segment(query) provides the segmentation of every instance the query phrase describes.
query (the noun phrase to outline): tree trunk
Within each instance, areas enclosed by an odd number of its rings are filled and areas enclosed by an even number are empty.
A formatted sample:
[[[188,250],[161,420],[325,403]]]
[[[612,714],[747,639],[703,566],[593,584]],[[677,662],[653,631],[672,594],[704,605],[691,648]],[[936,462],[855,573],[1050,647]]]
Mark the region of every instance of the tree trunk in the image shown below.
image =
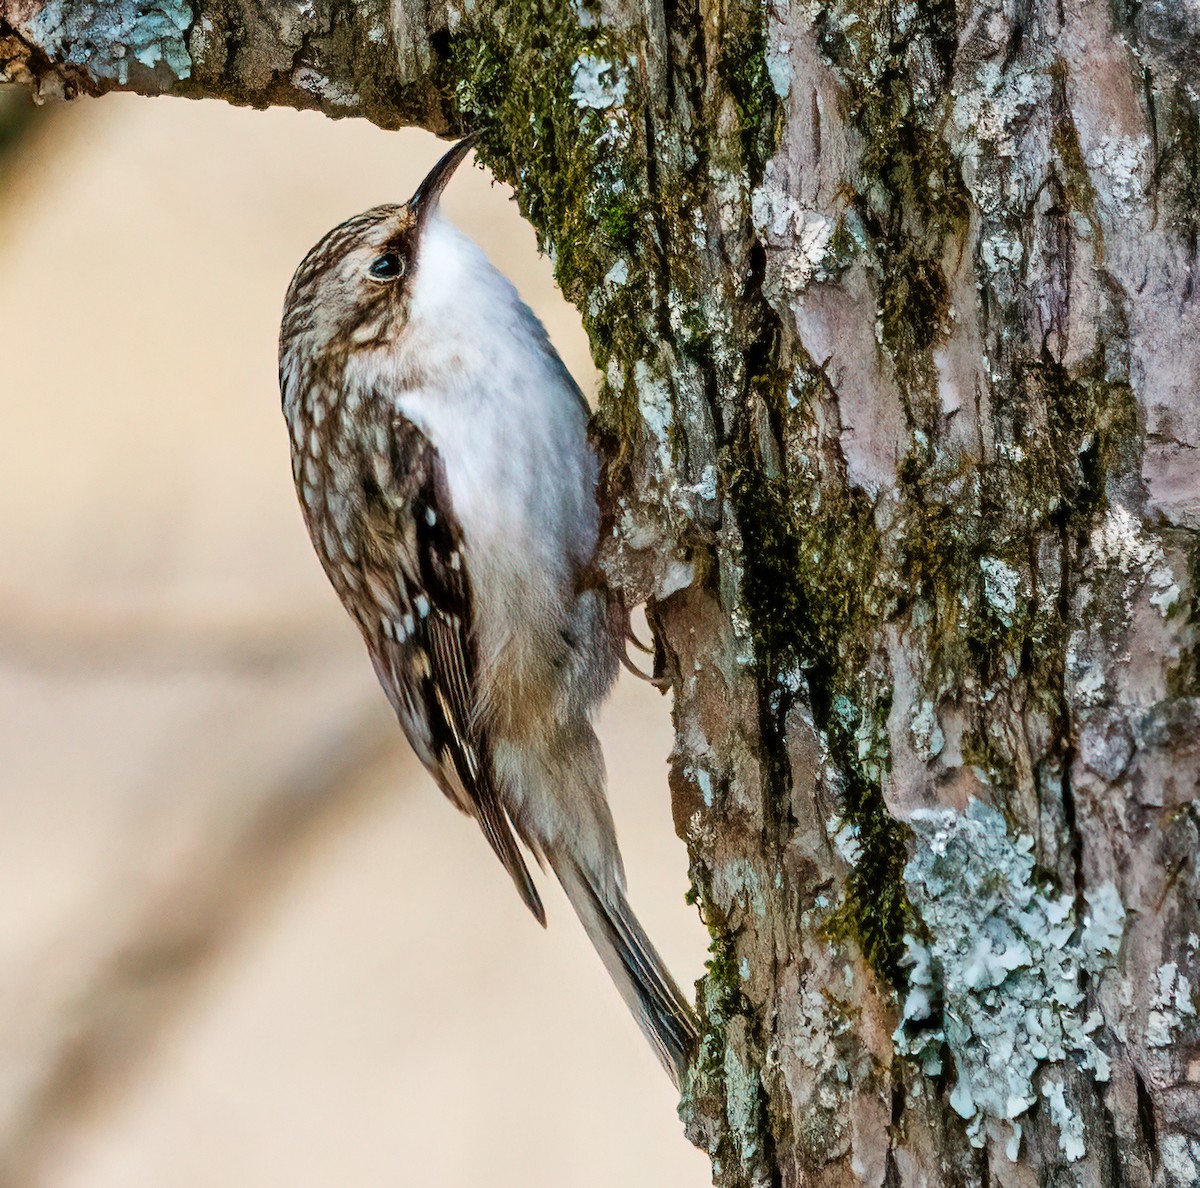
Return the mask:
[[[1200,224],[1200,9],[1163,0],[1059,0],[722,3],[511,0],[295,5],[279,0],[89,4],[78,0],[1,0],[0,74],[47,96],[129,89],[302,106],[446,132],[481,129],[480,157],[514,188],[586,324],[604,380],[595,428],[606,455],[607,571],[629,601],[647,600],[661,669],[675,690],[674,808],[713,952],[698,994],[705,1036],[680,1108],[691,1138],[711,1152],[717,1185],[1194,1185],[1200,1182],[1200,837],[1200,374],[1197,242]]]

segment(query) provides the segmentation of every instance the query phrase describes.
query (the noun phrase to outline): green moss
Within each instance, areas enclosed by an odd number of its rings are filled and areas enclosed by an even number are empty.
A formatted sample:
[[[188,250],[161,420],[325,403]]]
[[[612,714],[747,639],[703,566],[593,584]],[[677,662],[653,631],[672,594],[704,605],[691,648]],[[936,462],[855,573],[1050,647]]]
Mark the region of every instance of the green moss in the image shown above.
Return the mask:
[[[831,233],[822,264],[823,271],[832,279],[837,279],[867,247],[862,226],[855,215],[850,211],[839,216]]]
[[[600,285],[609,260],[630,241],[640,216],[636,170],[613,143],[598,145],[607,114],[579,107],[571,99],[573,68],[586,53],[618,60],[619,52],[597,28],[583,30],[567,4],[520,0],[488,9],[465,21],[451,42],[447,68],[462,121],[482,133],[479,153],[495,174],[514,185],[523,213],[537,230],[540,248],[554,252],[557,278],[566,296],[582,308]]]
[[[744,588],[761,664],[772,675],[799,665],[806,676],[815,721],[823,731],[842,779],[842,816],[857,828],[861,855],[849,874],[846,900],[838,916],[838,930],[852,933],[871,962],[882,975],[897,981],[907,909],[902,880],[905,830],[888,815],[880,786],[890,764],[885,724],[889,704],[887,690],[873,690],[863,676],[883,609],[875,583],[882,551],[870,504],[862,494],[832,485],[820,492],[816,509],[800,509],[785,477],[767,477],[761,465],[745,465],[734,475],[731,487],[744,540]],[[809,411],[801,402],[799,416]]]
[[[726,23],[716,64],[719,77],[734,99],[738,113],[742,161],[752,185],[760,181],[775,147],[779,106],[767,66],[766,30],[760,12],[732,5],[727,11]]]
[[[1171,87],[1162,97],[1155,113],[1158,126],[1158,151],[1153,179],[1159,198],[1168,213],[1168,224],[1187,246],[1190,257],[1195,258],[1200,237],[1200,103],[1189,86],[1182,82]]]
[[[1066,90],[1066,84],[1069,71],[1065,62],[1058,58],[1052,65],[1049,71],[1053,87],[1053,109],[1057,116],[1053,125],[1051,145],[1060,182],[1063,188],[1065,200],[1071,209],[1085,215],[1089,220],[1098,250],[1102,255],[1103,229],[1097,214],[1097,196],[1083,155]]]
[[[997,787],[1014,787],[1017,779],[1016,766],[1000,745],[992,739],[985,723],[981,727],[973,727],[962,736],[961,749],[964,764],[975,767],[988,782]]]
[[[1137,400],[1126,378],[1110,376],[1108,355],[1102,343],[1093,357],[1071,371],[1050,357],[1018,366],[999,415],[1010,422],[1012,439],[1024,445],[1024,460],[1007,462],[1009,484],[1018,491],[1027,518],[1047,517],[1048,522],[1070,531],[1083,531],[1108,504],[1107,484],[1111,470],[1132,465],[1135,459],[1125,456],[1126,448],[1137,427]]]
[[[898,522],[887,540],[876,527],[874,506],[862,493],[794,471],[768,475],[750,446],[731,483],[745,545],[744,587],[761,664],[772,674],[798,663],[807,679],[814,714],[842,778],[842,816],[857,828],[861,856],[851,869],[846,900],[830,925],[833,935],[852,933],[879,972],[895,980],[908,911],[903,880],[906,830],[887,814],[881,787],[890,767],[887,721],[891,706],[889,677],[872,675],[881,629],[890,618],[904,617],[923,638],[924,686],[935,699],[967,689],[1020,688],[1017,700],[1057,721],[1062,717],[1067,611],[1059,578],[1048,585],[1038,573],[1040,542],[1049,540],[1065,566],[1107,504],[1109,482],[1136,461],[1127,450],[1136,433],[1136,401],[1102,350],[1071,371],[1047,357],[1021,364],[995,402],[996,438],[1013,445],[986,465],[964,454],[941,455],[927,442],[916,445],[900,467],[902,498]],[[967,701],[974,716],[964,746],[967,762],[978,765],[998,786],[1016,787],[1016,758],[1006,753],[1006,734],[990,729],[988,699]],[[819,376],[792,393],[793,409],[767,370],[756,389],[788,436],[788,421],[808,422],[821,389]],[[988,588],[988,573],[1011,574],[1015,585],[1011,602]]]
[[[919,388],[931,389],[936,381],[931,351],[944,334],[948,306],[947,287],[940,263],[904,244],[897,247],[889,245],[883,251],[879,305],[879,330],[881,342],[891,357],[897,378],[903,390],[910,393]]]
[[[633,364],[647,351],[646,324],[667,287],[657,266],[662,254],[644,139],[643,96],[637,71],[628,65],[630,55],[613,34],[597,25],[583,29],[570,5],[549,0],[517,0],[480,9],[465,19],[451,41],[444,80],[464,126],[481,133],[480,156],[498,177],[514,186],[522,213],[536,229],[540,248],[552,256],[560,290],[580,309],[597,367],[603,372],[615,354],[627,379],[622,385],[602,384],[600,430],[615,474],[642,430],[632,376]],[[626,81],[625,103],[603,111],[581,106],[571,97],[576,63],[588,56],[613,62]],[[604,277],[620,258],[639,262],[622,285],[605,285]]]
[[[856,828],[861,855],[848,874],[846,899],[829,922],[829,933],[835,938],[847,933],[855,939],[875,970],[896,986],[905,983],[900,965],[904,933],[910,929],[910,910],[903,877],[907,856],[907,828],[890,817],[883,799],[881,781],[890,765],[885,723],[890,700],[882,695],[872,703],[874,722],[864,731],[860,720],[855,729],[834,726],[828,733],[831,754],[836,757],[843,775],[843,818]],[[864,739],[876,745],[865,757],[861,752]]]
[[[964,764],[977,767],[1000,801],[1021,789],[1021,772],[1029,770],[1024,740],[1012,736],[1012,713],[1031,714],[1052,731],[1036,769],[1053,772],[1069,742],[1069,712],[1064,685],[1070,616],[1068,580],[1091,529],[1107,507],[1111,485],[1136,472],[1137,403],[1125,378],[1115,376],[1102,348],[1073,370],[1047,357],[1017,365],[1006,386],[993,396],[993,433],[1001,446],[998,457],[986,465],[961,458],[957,466],[914,456],[903,470],[905,500],[897,554],[909,621],[921,632],[922,686],[936,699],[945,696],[957,700],[968,720],[961,744]],[[1019,579],[1014,600],[1002,608],[989,601],[983,560],[1005,565]]]
[[[734,937],[722,928],[710,927],[709,956],[705,963],[704,1004],[708,1027],[702,1039],[698,1062],[702,1075],[719,1080],[723,1077],[723,1055],[726,1044],[725,1031],[730,1018],[751,1013],[744,996],[739,975]]]
[[[942,267],[947,239],[965,235],[969,208],[958,167],[941,133],[951,111],[950,81],[957,38],[955,4],[950,0],[914,4],[892,0],[878,5],[844,0],[823,5],[816,22],[819,47],[845,80],[847,114],[862,138],[861,181],[853,205],[877,262],[879,337],[893,364],[914,424],[928,428],[935,411],[925,396],[935,383],[930,351],[944,334],[948,313],[947,287]]]

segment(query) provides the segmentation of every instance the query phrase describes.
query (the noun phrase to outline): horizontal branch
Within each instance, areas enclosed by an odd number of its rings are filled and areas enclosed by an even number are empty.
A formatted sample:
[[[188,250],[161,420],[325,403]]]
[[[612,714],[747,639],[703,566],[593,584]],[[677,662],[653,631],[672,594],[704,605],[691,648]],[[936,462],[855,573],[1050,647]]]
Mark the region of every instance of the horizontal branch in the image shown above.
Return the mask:
[[[266,0],[148,0],[115,0],[102,4],[79,0],[0,0],[0,81],[27,86],[39,100],[103,94],[114,90],[218,99],[259,107],[276,105],[319,110],[332,117],[360,116],[386,128],[415,124],[443,134],[454,125],[436,47],[448,44],[445,14],[435,19],[419,0],[344,5],[328,0],[275,5]]]

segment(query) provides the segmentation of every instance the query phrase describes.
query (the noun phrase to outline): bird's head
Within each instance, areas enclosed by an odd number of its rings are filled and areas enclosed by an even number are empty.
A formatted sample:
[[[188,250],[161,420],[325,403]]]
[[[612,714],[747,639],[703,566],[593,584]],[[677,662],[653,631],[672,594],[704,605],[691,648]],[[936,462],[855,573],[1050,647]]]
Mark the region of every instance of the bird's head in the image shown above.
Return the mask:
[[[457,142],[435,165],[407,203],[383,205],[369,209],[334,228],[310,250],[295,273],[285,299],[280,348],[281,358],[298,351],[313,360],[327,354],[383,345],[401,333],[407,321],[423,234],[436,210],[441,192],[474,143],[474,136]]]

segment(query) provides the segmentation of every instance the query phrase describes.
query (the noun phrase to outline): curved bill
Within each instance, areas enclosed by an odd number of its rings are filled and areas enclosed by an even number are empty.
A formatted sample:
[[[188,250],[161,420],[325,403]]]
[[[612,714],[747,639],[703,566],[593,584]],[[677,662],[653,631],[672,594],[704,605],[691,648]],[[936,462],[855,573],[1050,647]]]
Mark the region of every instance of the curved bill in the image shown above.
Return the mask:
[[[446,152],[430,171],[406,205],[416,217],[418,224],[423,223],[429,213],[436,207],[441,193],[453,174],[468,152],[478,142],[479,134],[474,133],[462,139]]]

